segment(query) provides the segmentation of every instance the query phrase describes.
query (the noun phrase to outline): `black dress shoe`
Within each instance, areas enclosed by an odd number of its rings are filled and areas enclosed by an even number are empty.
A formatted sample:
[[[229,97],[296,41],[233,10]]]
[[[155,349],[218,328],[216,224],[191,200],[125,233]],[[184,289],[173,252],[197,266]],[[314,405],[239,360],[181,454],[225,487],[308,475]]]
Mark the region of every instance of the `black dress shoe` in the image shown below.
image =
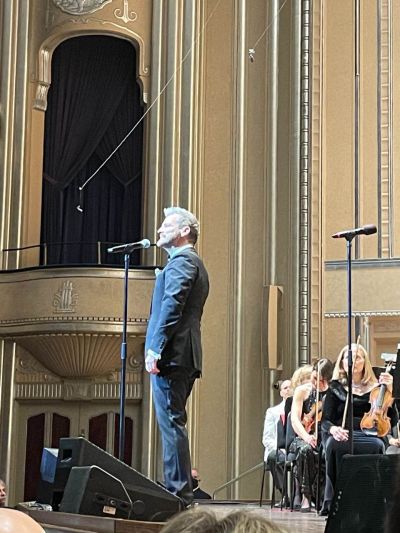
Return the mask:
[[[325,508],[326,509],[321,509],[318,514],[320,515],[318,516],[328,516],[329,514],[329,509]]]
[[[290,506],[290,502],[286,497],[285,499],[275,504],[274,503],[274,508],[289,508]]]

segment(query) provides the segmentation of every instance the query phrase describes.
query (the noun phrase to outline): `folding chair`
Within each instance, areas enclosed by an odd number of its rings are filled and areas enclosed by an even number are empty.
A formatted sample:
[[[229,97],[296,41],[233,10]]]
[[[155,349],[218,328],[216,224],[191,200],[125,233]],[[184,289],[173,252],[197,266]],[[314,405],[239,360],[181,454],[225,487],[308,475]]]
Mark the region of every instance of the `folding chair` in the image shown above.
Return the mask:
[[[272,474],[271,468],[267,461],[264,461],[264,466],[262,479],[261,484],[261,490],[260,495],[259,506],[262,507],[262,501],[264,492],[264,488],[266,472],[270,472],[271,474],[273,484],[272,485],[271,509],[275,504],[275,482],[274,478]]]
[[[292,512],[294,505],[295,489],[295,481],[294,470],[296,462],[296,454],[289,451],[291,444],[296,436],[292,426],[290,412],[288,416],[287,416],[285,432],[285,452],[286,454],[284,466],[283,483],[283,491],[284,497],[288,497],[290,501],[290,508]],[[290,479],[290,496],[289,498],[288,485],[288,476]],[[281,504],[281,510],[283,507],[282,502]],[[283,503],[283,497],[282,500]]]
[[[278,465],[284,463],[285,459],[283,461],[279,459],[282,452],[282,449],[286,456],[285,449],[286,442],[285,431],[285,427],[281,418],[278,419],[277,426],[277,446],[275,460],[275,464]],[[261,485],[260,500],[259,505],[262,506],[263,493],[264,493],[265,476],[266,472],[270,472],[272,477],[273,484],[272,485],[271,508],[275,505],[275,492],[276,486],[275,477],[270,464],[265,460],[263,475]],[[282,499],[284,499],[286,495],[282,493]]]

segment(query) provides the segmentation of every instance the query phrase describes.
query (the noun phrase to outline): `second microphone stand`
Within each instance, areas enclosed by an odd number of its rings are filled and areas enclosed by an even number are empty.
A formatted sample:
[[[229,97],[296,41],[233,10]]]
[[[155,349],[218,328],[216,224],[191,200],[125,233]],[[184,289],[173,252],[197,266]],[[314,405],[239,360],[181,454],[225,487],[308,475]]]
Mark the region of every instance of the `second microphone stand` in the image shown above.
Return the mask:
[[[349,443],[350,449],[349,453],[353,456],[354,450],[353,427],[353,393],[352,389],[353,375],[353,365],[352,342],[352,288],[351,265],[352,239],[355,235],[349,235],[346,237],[347,251],[347,280],[348,314],[348,319],[347,323],[348,333],[348,394],[347,425],[349,433]]]

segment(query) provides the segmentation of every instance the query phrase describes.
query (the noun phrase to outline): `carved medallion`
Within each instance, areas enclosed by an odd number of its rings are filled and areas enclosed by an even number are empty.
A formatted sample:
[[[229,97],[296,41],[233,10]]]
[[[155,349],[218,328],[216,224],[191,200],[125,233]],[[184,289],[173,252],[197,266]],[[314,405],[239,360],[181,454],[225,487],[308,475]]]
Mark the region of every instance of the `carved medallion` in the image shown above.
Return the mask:
[[[77,15],[92,13],[102,8],[113,0],[53,0],[53,3],[60,9],[65,12],[70,14]]]

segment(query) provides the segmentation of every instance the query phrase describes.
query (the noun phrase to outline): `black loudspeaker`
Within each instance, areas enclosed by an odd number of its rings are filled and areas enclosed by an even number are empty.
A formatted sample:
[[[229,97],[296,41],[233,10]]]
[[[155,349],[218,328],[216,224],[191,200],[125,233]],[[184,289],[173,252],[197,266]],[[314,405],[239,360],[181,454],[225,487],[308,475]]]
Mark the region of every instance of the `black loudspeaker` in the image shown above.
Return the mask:
[[[82,437],[77,438],[64,438],[60,439],[58,458],[54,482],[53,499],[53,509],[58,510],[57,502],[61,501],[72,468],[80,466],[97,466],[121,481],[131,500],[133,508],[130,518],[145,521],[164,521],[183,509],[183,503],[179,498],[145,476]]]
[[[64,492],[59,509],[62,512],[119,518],[130,518],[132,511],[132,502],[126,490],[120,480],[95,465],[87,467],[72,467]]]
[[[384,533],[386,517],[395,503],[394,490],[399,480],[397,476],[400,464],[400,455],[345,455],[342,460],[340,475],[335,488],[335,494],[326,526],[325,533]]]

